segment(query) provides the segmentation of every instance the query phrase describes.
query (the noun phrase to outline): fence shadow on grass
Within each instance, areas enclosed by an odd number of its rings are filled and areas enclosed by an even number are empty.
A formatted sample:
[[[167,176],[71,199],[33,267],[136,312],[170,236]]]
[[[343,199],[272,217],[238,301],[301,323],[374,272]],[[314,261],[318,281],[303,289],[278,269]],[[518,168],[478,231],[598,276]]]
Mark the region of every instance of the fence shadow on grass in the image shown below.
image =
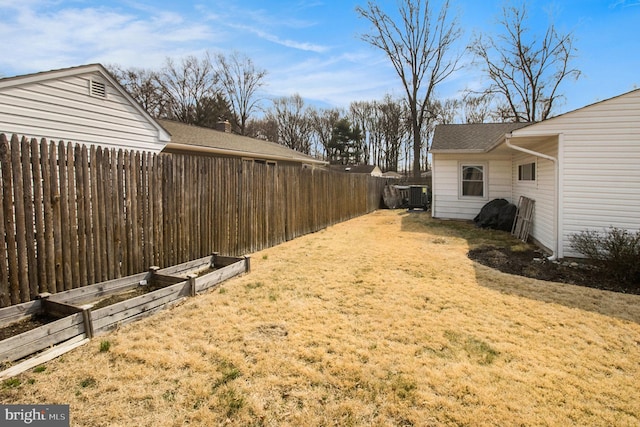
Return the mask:
[[[474,266],[477,283],[486,288],[506,294],[591,312],[640,324],[640,295],[636,295],[607,291],[575,285],[538,280],[504,273],[468,259]],[[432,218],[430,212],[401,210],[397,213],[402,217],[401,228],[402,232],[420,232],[431,235],[433,240],[439,239],[444,241],[448,238],[462,238],[466,240],[470,248],[482,245],[523,245],[506,232],[476,228],[472,221],[437,220]]]

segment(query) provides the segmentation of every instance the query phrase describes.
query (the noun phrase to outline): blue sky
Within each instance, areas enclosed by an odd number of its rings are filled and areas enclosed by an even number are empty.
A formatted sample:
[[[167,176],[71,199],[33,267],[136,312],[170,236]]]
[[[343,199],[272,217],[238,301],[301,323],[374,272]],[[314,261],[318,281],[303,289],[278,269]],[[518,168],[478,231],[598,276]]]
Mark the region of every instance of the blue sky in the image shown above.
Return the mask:
[[[366,1],[336,0],[211,0],[207,1],[99,0],[44,1],[40,0],[0,0],[0,16],[4,17],[0,31],[0,76],[6,77],[97,62],[132,67],[159,69],[167,56],[177,59],[187,55],[202,56],[207,50],[214,53],[238,51],[250,57],[256,65],[268,71],[266,93],[270,97],[287,96],[297,93],[310,102],[324,107],[348,107],[349,102],[380,99],[387,93],[402,96],[402,86],[384,55],[360,40],[359,35],[369,30],[369,24],[355,13],[356,5],[366,6]],[[547,28],[550,14],[560,32],[574,31],[578,53],[574,65],[584,73],[580,80],[566,82],[561,90],[567,98],[554,112],[561,113],[632,90],[640,85],[640,0],[528,0],[532,27],[541,32]],[[464,47],[474,32],[496,32],[495,20],[504,4],[503,0],[450,0],[464,30],[459,47]],[[442,98],[459,96],[463,88],[482,84],[477,70],[463,69],[441,87],[438,94]],[[390,13],[397,9],[396,0],[379,0],[377,4]]]

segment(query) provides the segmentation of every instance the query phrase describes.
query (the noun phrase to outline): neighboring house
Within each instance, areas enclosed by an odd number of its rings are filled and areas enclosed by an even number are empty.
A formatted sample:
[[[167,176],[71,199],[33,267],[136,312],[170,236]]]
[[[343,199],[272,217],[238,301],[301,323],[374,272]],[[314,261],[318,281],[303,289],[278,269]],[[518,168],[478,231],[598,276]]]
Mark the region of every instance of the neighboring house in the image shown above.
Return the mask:
[[[445,125],[436,127],[431,152],[433,159],[433,192],[432,215],[438,218],[473,219],[484,204],[495,198],[504,198],[517,205],[520,195],[536,200],[531,235],[535,242],[559,258],[581,255],[571,249],[570,236],[585,230],[602,231],[612,226],[634,231],[640,230],[640,90],[635,90],[616,97],[593,104],[535,124],[512,123],[506,124]]]
[[[379,167],[374,165],[331,165],[329,169],[336,171],[348,173],[353,173],[366,174],[377,177],[382,177],[383,173]]]
[[[174,121],[161,119],[157,121],[171,134],[171,142],[167,144],[163,152],[172,153],[185,153],[216,156],[235,157],[269,163],[275,162],[283,164],[293,164],[307,166],[326,166],[328,162],[320,160],[273,142],[233,134],[228,131],[223,131],[190,125]]]
[[[403,178],[403,175],[397,172],[393,171],[389,171],[382,173],[382,177],[385,178],[394,179],[399,180]]]
[[[9,139],[12,134],[34,138],[46,138],[50,140],[99,145],[106,148],[120,148],[159,152],[169,140],[169,135],[127,92],[100,63],[70,68],[0,79],[0,133],[5,133]]]

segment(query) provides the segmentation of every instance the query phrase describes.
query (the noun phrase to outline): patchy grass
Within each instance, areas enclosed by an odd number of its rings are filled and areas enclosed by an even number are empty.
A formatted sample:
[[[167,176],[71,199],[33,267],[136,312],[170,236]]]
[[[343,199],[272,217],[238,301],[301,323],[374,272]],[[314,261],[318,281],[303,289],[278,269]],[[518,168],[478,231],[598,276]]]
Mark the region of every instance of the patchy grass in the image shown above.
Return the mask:
[[[432,220],[427,213],[396,211],[379,211],[252,255],[252,273],[228,280],[223,287],[115,331],[108,336],[109,351],[100,351],[98,345],[86,345],[46,364],[46,374],[29,372],[2,384],[0,403],[70,403],[74,426],[285,425],[326,426],[421,425],[639,425],[640,403],[636,397],[640,366],[640,297],[511,276],[474,263],[465,256],[470,248],[485,244],[506,245],[517,251],[523,244],[503,232],[480,230],[464,222]]]
[[[111,342],[107,340],[103,340],[100,342],[99,351],[102,352],[108,352],[111,346]]]

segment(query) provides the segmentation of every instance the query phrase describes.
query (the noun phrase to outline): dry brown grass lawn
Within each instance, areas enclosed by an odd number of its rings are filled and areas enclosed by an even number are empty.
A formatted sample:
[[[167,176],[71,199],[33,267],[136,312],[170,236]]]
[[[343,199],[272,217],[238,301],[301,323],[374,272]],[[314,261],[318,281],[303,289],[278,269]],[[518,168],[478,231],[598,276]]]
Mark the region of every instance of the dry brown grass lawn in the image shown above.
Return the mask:
[[[54,361],[3,384],[0,394],[1,403],[70,403],[73,426],[103,426],[264,425],[268,426],[389,425],[570,425],[633,426],[640,424],[640,401],[637,397],[640,374],[640,297],[510,276],[473,263],[465,256],[470,246],[506,237],[503,233],[479,230],[465,224],[432,221],[428,214],[386,210],[367,215],[252,255],[252,273],[226,281],[221,288],[96,339]],[[103,340],[111,344],[107,351],[99,351]]]

